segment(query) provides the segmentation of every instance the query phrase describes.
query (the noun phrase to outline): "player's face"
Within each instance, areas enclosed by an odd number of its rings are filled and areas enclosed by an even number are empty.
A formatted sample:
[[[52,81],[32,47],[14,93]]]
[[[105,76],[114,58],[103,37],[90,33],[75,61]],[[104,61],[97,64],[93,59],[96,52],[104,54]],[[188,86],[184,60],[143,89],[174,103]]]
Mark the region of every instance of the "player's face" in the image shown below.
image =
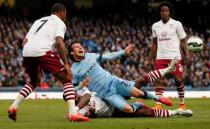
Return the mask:
[[[160,15],[163,22],[167,22],[170,18],[170,11],[168,7],[166,6],[162,6],[160,11]]]
[[[66,17],[67,11],[66,10],[61,12],[61,17],[62,21],[66,21]]]
[[[80,43],[76,43],[72,45],[74,59],[78,61],[82,61],[80,60],[84,59],[85,51],[83,47]]]

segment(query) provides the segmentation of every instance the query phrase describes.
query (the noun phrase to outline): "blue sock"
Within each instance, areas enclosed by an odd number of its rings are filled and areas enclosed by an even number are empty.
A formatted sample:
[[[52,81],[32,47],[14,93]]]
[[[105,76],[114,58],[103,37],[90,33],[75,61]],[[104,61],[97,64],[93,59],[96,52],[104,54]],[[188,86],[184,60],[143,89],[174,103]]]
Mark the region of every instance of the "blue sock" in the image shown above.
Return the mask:
[[[139,103],[140,102],[136,102],[132,104],[131,103],[131,107],[132,107],[134,112],[141,108],[143,104]]]
[[[146,91],[143,91],[145,95],[144,96],[143,98],[148,99],[152,99],[158,101],[159,100],[159,96],[154,95]]]

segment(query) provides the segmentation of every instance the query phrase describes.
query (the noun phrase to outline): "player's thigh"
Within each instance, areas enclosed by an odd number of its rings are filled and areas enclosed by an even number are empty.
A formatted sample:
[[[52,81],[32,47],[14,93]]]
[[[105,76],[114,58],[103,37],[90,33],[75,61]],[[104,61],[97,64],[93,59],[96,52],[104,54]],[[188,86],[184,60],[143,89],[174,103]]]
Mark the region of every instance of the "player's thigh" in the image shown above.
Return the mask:
[[[170,62],[170,60],[162,59],[157,59],[155,62],[154,69],[158,70],[159,69],[163,69],[167,67],[168,67],[168,65]]]
[[[124,79],[118,78],[114,81],[114,85],[116,85],[117,89],[117,93],[118,93],[123,96],[131,96],[131,93],[135,83],[134,81],[129,81]]]
[[[24,57],[23,59],[23,63],[25,70],[25,71],[28,75],[30,79],[30,83],[35,87],[37,86],[38,82],[40,79],[41,75],[41,71],[40,64],[38,60],[38,58],[34,57]]]
[[[131,92],[131,96],[133,97],[137,97],[144,96],[144,92],[142,90],[135,87],[132,87]]]
[[[122,111],[123,109],[124,111],[125,106],[126,108],[127,102],[126,101],[121,95],[117,94],[114,94],[110,95],[104,98],[104,100],[117,108]]]
[[[48,51],[44,56],[39,57],[40,65],[44,71],[52,74],[57,74],[63,71],[64,69],[64,68],[63,64],[61,60],[56,53],[57,52],[52,51]]]
[[[181,60],[177,63],[176,67],[176,71],[175,71],[172,73],[174,77],[175,81],[183,81],[183,70],[182,61]]]

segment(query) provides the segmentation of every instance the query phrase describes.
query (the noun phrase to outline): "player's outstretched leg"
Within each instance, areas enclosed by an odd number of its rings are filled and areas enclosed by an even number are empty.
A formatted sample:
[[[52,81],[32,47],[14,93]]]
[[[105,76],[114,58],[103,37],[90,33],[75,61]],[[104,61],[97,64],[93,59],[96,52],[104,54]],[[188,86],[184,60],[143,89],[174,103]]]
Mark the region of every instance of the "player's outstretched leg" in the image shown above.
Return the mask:
[[[154,117],[168,117],[177,115],[189,117],[192,116],[193,112],[190,110],[171,110],[157,109],[147,109],[150,110],[151,114],[147,116]]]
[[[176,55],[176,57],[174,57],[167,68],[156,70],[150,72],[144,75],[145,81],[148,82],[153,82],[169,73],[174,72],[176,69],[176,65],[179,61],[179,59]]]
[[[143,117],[141,116],[146,117],[169,117],[173,115],[170,110],[155,109],[153,109],[150,107],[143,104],[142,103],[142,107],[134,113],[134,116],[137,117]]]
[[[143,117],[141,116],[148,117],[170,117],[176,115],[184,116],[188,117],[192,116],[193,112],[190,110],[172,110],[156,109],[152,109],[151,107],[147,106],[142,103],[142,105],[140,109],[136,111],[133,115],[136,117]]]
[[[176,71],[176,67],[179,61],[178,57],[174,57],[174,58],[170,63],[168,67],[164,69],[161,69],[161,70],[163,74],[164,75],[168,73],[172,73],[172,72]],[[156,86],[155,91],[156,95],[158,96],[162,96],[164,92],[163,81],[164,80],[159,80],[158,86]],[[155,109],[162,109],[161,103],[157,102],[156,103]]]
[[[139,89],[138,89],[135,87],[133,87],[131,91],[131,95],[134,97],[138,98],[149,99],[156,100],[154,101],[162,103],[168,106],[172,106],[173,104],[171,100],[162,96],[161,97],[159,96],[154,95],[146,91]]]
[[[140,88],[142,83],[149,83],[154,82],[162,77],[163,77],[167,74],[175,71],[176,69],[176,64],[177,64],[179,60],[177,56],[175,57],[174,57],[172,61],[170,63],[168,67],[163,69],[155,70],[152,71],[147,73],[141,77],[135,80],[135,86],[136,88]]]
[[[14,121],[18,120],[17,119],[17,115],[16,117],[17,113],[17,109],[19,106],[24,100],[29,94],[30,96],[30,94],[34,89],[34,87],[30,84],[26,84],[21,90],[19,93],[19,94],[11,106],[9,107],[8,112],[8,117]]]

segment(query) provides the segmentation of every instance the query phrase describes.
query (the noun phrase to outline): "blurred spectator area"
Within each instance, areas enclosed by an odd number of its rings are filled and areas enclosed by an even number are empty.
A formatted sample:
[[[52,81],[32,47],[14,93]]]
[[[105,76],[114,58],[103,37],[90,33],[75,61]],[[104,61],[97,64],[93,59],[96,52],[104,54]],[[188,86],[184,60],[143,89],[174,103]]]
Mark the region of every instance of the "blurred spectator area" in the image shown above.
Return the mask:
[[[140,2],[140,0],[132,0],[129,2],[119,4],[119,10],[112,9],[111,7],[115,7],[120,2],[116,0],[112,2],[106,2],[102,0],[89,0],[85,2],[81,0],[70,1],[74,5],[68,5],[68,0],[64,2],[68,7],[72,7],[72,12],[70,8],[67,24],[66,43],[67,46],[72,41],[81,41],[89,52],[103,53],[116,51],[124,49],[130,42],[135,43],[136,47],[135,49],[129,57],[124,57],[110,61],[102,62],[101,65],[113,74],[120,77],[131,80],[134,80],[145,73],[153,69],[153,66],[145,67],[144,62],[148,57],[152,41],[151,24],[158,20],[157,7],[160,1],[154,0],[144,0]],[[3,2],[0,0],[0,87],[7,87],[22,86],[29,77],[24,73],[24,69],[22,63],[22,57],[21,53],[22,49],[22,41],[35,18],[50,14],[49,8],[55,0],[51,1],[47,0],[44,3],[42,0],[38,0],[38,4],[45,5],[49,1],[49,5],[46,6],[48,11],[44,10],[39,10],[38,14],[33,12],[33,8],[38,9],[39,7],[30,8],[30,4],[27,1],[22,11],[18,12],[18,10],[21,6],[20,0],[16,0],[13,7],[8,3]],[[204,48],[201,52],[195,53],[191,53],[191,64],[187,66],[184,66],[185,85],[190,88],[195,87],[210,87],[210,30],[209,25],[210,17],[203,8],[209,7],[209,0],[203,0],[208,2],[204,3],[197,0],[188,0],[184,2],[179,0],[172,3],[175,5],[175,18],[181,21],[185,27],[185,30],[188,36],[196,35],[202,38],[204,42]],[[51,75],[44,74],[40,86],[45,89],[52,87],[56,87],[61,86],[60,82]],[[169,87],[175,87],[174,80],[169,77],[165,81],[165,85]],[[203,7],[194,13],[188,12],[192,6],[192,8]],[[139,9],[143,11],[143,13],[138,11],[137,7],[141,7],[141,4],[147,5]],[[111,8],[102,11],[99,9],[107,6]],[[153,84],[144,84],[144,86],[150,87],[155,85]],[[184,5],[188,5],[187,10],[186,10]],[[99,10],[100,13],[96,13],[95,10]],[[123,10],[126,6],[127,11]],[[37,14],[32,16],[32,14]]]

